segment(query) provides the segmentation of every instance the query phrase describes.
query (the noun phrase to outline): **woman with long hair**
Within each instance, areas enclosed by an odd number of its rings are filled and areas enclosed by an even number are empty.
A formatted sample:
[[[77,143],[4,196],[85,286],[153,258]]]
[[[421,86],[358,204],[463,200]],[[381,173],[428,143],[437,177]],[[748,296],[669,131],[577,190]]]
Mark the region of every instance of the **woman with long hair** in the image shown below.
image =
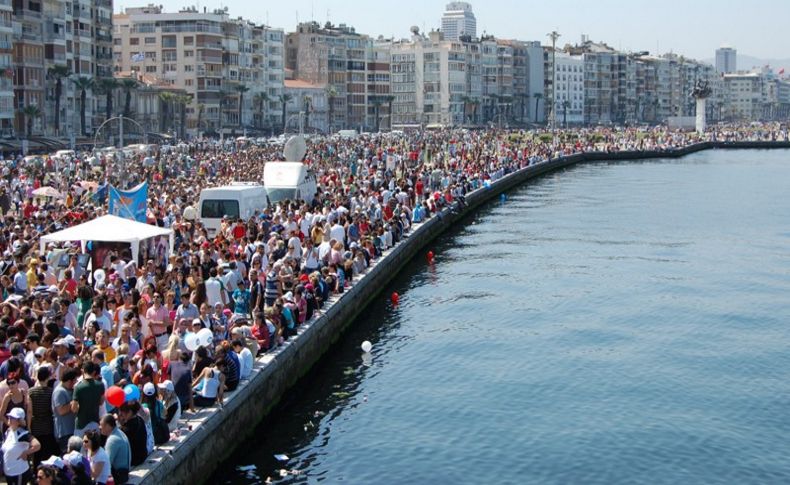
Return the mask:
[[[109,457],[105,450],[101,445],[101,436],[99,430],[91,430],[84,433],[83,442],[83,448],[86,452],[91,465],[91,477],[95,482],[96,485],[105,485],[111,473],[111,466]]]

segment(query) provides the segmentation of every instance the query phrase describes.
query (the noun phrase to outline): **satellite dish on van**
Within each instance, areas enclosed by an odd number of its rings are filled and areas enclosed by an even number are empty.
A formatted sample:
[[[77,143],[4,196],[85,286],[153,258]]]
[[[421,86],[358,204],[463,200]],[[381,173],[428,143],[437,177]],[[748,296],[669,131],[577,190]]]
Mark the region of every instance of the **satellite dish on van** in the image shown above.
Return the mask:
[[[297,135],[291,137],[286,143],[283,152],[286,161],[290,161],[301,162],[303,159],[307,150],[306,142],[302,135]]]

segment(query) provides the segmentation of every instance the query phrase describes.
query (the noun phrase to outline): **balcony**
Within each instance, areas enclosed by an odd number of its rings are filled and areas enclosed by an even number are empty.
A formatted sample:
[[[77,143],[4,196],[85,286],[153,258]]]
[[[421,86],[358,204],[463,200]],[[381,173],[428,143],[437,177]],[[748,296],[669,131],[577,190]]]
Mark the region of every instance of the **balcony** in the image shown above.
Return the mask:
[[[91,34],[90,30],[80,29],[74,29],[74,34],[80,37],[92,38],[92,34]]]
[[[106,34],[97,33],[96,36],[96,40],[102,42],[112,42],[113,38],[112,35]]]

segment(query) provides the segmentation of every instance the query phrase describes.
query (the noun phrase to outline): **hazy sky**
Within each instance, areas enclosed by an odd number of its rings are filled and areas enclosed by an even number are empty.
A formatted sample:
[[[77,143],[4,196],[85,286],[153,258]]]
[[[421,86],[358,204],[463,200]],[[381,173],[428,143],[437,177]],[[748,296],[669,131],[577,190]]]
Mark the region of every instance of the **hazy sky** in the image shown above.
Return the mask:
[[[696,59],[712,58],[716,48],[725,43],[736,47],[739,53],[764,58],[790,58],[790,47],[783,41],[790,16],[790,0],[754,0],[750,2],[723,0],[555,0],[548,2],[505,0],[471,1],[478,23],[478,36],[483,30],[498,37],[546,41],[546,33],[556,28],[563,36],[558,43],[578,42],[582,34],[624,50],[674,51]],[[163,4],[166,11],[175,11],[187,5],[212,8],[227,6],[232,17],[241,16],[290,31],[294,29],[298,15],[300,21],[315,20],[323,23],[329,18],[332,22],[352,25],[360,32],[372,35],[406,37],[412,24],[427,30],[438,27],[446,0],[354,1],[346,0],[225,0],[221,1],[171,0],[115,0],[116,9],[150,3]]]

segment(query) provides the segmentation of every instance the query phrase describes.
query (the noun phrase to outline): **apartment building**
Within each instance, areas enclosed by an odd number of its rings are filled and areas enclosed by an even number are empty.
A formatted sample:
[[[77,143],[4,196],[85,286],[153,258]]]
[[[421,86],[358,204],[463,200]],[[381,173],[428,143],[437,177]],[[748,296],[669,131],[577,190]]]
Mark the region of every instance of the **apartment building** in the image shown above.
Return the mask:
[[[194,137],[202,133],[240,134],[252,131],[271,131],[275,129],[283,93],[284,67],[283,31],[252,23],[241,18],[230,19],[227,9],[210,11],[188,8],[172,13],[164,12],[160,6],[150,5],[144,7],[128,8],[121,14],[114,15],[114,58],[116,71],[132,71],[157,77],[186,92],[191,99],[186,108],[187,134]]]
[[[293,73],[294,78],[316,85],[326,85],[328,96],[329,125],[333,131],[346,128],[363,129],[374,129],[376,110],[381,115],[390,116],[382,111],[381,102],[390,96],[390,67],[389,42],[376,42],[368,36],[356,32],[354,28],[341,24],[336,26],[328,23],[322,27],[316,22],[298,23],[296,31],[286,34],[286,68]]]
[[[293,120],[287,127],[288,131],[295,132],[301,127],[305,133],[325,133],[329,130],[328,119],[328,103],[326,86],[313,84],[306,81],[285,79],[285,92],[289,100],[286,105],[286,122]]]
[[[573,56],[559,51],[555,56],[556,70],[554,77],[554,98],[556,118],[558,126],[565,126],[583,124],[585,99],[584,88],[584,59],[580,56]]]
[[[0,5],[0,136],[9,136],[14,133],[15,111],[15,98],[14,83],[15,71],[13,42],[14,38],[13,17],[13,8],[10,0],[1,0]]]

